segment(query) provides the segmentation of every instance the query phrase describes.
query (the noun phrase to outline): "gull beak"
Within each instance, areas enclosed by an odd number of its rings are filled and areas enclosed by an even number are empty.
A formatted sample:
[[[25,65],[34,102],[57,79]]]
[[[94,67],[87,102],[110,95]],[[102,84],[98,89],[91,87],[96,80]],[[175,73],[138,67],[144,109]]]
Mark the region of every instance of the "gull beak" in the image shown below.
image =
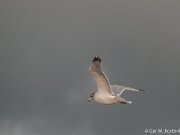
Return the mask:
[[[89,97],[88,100],[88,102],[90,102],[92,98],[93,97]]]

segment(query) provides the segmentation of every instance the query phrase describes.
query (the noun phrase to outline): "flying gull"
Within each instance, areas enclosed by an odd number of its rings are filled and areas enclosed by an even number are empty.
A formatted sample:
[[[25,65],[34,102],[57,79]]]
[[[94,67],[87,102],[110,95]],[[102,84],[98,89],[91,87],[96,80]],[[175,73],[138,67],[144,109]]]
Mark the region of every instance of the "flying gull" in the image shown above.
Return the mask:
[[[117,103],[124,104],[131,104],[132,102],[133,101],[129,101],[121,97],[121,94],[125,91],[145,92],[146,92],[145,90],[132,88],[131,87],[115,85],[110,85],[109,81],[106,75],[102,70],[101,60],[99,56],[95,56],[92,61],[91,65],[89,69],[92,75],[96,82],[97,86],[97,90],[94,92],[90,94],[88,101],[94,100],[96,102],[100,104],[110,105],[113,104],[119,104]]]

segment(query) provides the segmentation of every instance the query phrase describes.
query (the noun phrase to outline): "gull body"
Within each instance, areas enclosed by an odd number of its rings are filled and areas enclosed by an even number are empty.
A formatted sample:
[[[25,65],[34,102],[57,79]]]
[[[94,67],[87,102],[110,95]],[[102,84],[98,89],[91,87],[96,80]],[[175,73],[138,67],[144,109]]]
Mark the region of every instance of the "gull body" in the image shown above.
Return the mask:
[[[97,88],[97,90],[90,94],[88,101],[91,101],[92,99],[96,102],[100,104],[110,105],[113,104],[131,104],[132,102],[125,99],[120,96],[123,92],[127,90],[132,91],[141,92],[145,92],[144,90],[132,88],[131,87],[116,85],[110,85],[109,81],[106,75],[103,71],[102,69],[101,60],[99,56],[95,56],[92,61],[91,65],[89,69],[92,75],[96,82]]]
[[[101,93],[96,92],[94,98],[94,99],[97,103],[104,104],[112,104],[117,103],[116,98],[115,96],[109,94]]]

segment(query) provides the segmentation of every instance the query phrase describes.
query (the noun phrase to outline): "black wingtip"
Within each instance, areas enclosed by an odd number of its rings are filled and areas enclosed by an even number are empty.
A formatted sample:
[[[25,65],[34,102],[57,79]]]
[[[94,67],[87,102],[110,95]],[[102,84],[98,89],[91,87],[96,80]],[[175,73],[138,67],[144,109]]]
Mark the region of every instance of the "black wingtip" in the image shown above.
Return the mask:
[[[142,89],[139,89],[140,92],[147,93],[147,91]]]
[[[92,61],[93,62],[97,61],[101,62],[101,58],[99,56],[95,56]]]

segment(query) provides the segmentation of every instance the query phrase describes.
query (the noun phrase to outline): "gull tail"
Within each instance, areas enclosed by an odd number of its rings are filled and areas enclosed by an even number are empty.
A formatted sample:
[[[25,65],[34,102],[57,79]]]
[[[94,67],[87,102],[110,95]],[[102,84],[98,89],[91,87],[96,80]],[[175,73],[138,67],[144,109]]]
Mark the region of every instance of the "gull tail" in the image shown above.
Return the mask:
[[[132,101],[127,101],[128,104],[132,104]]]

